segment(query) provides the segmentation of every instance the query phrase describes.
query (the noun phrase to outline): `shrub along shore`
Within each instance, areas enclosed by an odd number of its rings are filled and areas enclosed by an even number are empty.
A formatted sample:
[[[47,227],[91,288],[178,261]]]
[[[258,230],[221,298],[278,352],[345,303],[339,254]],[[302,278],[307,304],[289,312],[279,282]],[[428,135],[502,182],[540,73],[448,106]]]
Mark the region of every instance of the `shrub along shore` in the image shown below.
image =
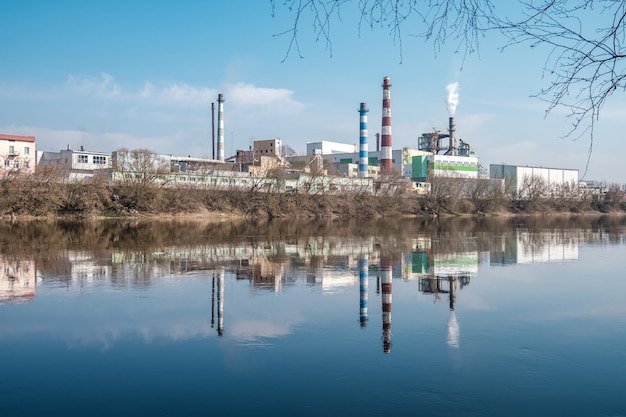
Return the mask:
[[[277,218],[300,217],[304,218],[422,216],[463,215],[541,214],[552,213],[595,213],[626,212],[624,193],[619,187],[610,187],[606,193],[600,195],[574,196],[570,194],[554,195],[549,198],[538,195],[525,199],[512,198],[502,191],[466,190],[463,198],[458,191],[435,182],[430,194],[424,195],[398,190],[392,192],[339,194],[319,192],[313,194],[297,192],[292,193],[262,192],[256,190],[165,187],[142,183],[110,183],[106,178],[97,176],[80,182],[60,182],[57,177],[41,173],[33,175],[12,175],[0,177],[0,215],[13,218],[17,216],[37,217],[42,216],[113,217],[167,215],[187,215],[206,216],[219,215],[258,218]]]

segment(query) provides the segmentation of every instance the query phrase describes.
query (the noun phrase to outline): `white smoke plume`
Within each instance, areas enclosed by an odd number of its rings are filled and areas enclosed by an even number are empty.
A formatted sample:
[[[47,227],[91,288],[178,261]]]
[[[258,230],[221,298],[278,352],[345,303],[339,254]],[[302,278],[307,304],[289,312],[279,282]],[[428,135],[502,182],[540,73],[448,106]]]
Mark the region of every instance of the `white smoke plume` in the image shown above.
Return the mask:
[[[447,104],[450,117],[454,116],[457,107],[459,103],[459,99],[458,82],[448,84],[446,87],[447,95]]]

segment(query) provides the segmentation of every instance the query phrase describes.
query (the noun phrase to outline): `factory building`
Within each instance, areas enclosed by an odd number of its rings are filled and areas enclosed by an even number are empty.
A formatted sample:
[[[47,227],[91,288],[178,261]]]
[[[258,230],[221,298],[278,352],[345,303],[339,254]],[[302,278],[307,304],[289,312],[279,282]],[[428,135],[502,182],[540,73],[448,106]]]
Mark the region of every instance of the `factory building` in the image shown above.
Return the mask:
[[[18,135],[0,134],[0,174],[5,174],[10,171],[17,171],[33,173],[36,165],[36,151],[35,142],[36,140],[34,136],[24,136]]]
[[[519,198],[526,198],[540,185],[544,186],[544,192],[549,193],[560,187],[566,186],[575,189],[579,187],[579,171],[576,169],[568,169],[539,167],[521,166],[501,164],[490,164],[490,178],[503,180],[508,192]]]
[[[81,146],[78,151],[68,149],[57,152],[41,151],[37,153],[37,165],[42,166],[53,167],[58,170],[62,177],[71,180],[79,180],[92,177],[95,173],[112,168],[111,153],[88,151]]]
[[[444,176],[458,178],[467,178],[478,179],[478,158],[474,156],[463,156],[441,155],[431,155],[427,158],[429,171],[434,176]]]
[[[311,155],[310,156],[318,154],[325,155],[336,154],[341,153],[352,154],[357,152],[357,146],[353,144],[347,144],[338,142],[328,141],[322,141],[318,142],[307,142],[307,155]]]
[[[402,149],[394,150],[391,153],[391,165],[394,172],[401,173],[403,177],[410,179],[425,178],[427,175],[428,161],[429,153],[422,151],[406,148]],[[343,153],[323,154],[322,157],[326,160],[338,165],[347,164],[354,164],[355,166],[347,173],[350,177],[358,175],[358,167],[360,156],[358,152],[352,153]],[[369,177],[376,176],[381,169],[381,159],[383,155],[382,151],[372,151],[368,153]]]

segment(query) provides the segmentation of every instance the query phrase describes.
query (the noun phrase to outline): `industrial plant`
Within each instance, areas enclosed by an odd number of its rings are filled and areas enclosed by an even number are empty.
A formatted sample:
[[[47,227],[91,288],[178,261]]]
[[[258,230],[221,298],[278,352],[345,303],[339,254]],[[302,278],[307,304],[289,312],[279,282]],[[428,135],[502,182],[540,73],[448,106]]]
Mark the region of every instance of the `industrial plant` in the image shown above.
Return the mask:
[[[376,134],[375,147],[369,144],[368,116],[369,110],[366,101],[359,104],[359,145],[327,141],[309,142],[306,146],[306,155],[286,155],[281,139],[256,140],[248,149],[241,149],[229,157],[225,156],[225,97],[220,93],[217,98],[217,129],[215,129],[215,106],[212,102],[212,158],[155,154],[152,163],[154,169],[159,171],[159,181],[175,186],[256,189],[262,191],[285,192],[374,192],[384,179],[390,186],[425,194],[429,192],[431,179],[438,177],[491,181],[504,188],[504,180],[511,180],[510,191],[517,192],[522,188],[523,182],[537,178],[551,185],[572,184],[577,187],[579,183],[578,170],[568,169],[521,167],[509,165],[490,165],[490,172],[480,172],[478,156],[467,142],[457,137],[457,130],[454,115],[458,101],[458,83],[447,86],[449,115],[447,132],[438,130],[422,133],[417,139],[417,149],[406,147],[394,150],[392,140],[391,77],[384,77],[382,84],[382,97],[381,134]],[[134,175],[143,175],[129,160],[128,151],[96,152],[82,148],[76,150],[68,149],[57,152],[35,151],[35,138],[31,136],[0,135],[0,170],[5,172],[15,170],[34,172],[35,167],[56,167],[69,181],[86,179],[100,172],[105,172],[110,180],[115,181]]]

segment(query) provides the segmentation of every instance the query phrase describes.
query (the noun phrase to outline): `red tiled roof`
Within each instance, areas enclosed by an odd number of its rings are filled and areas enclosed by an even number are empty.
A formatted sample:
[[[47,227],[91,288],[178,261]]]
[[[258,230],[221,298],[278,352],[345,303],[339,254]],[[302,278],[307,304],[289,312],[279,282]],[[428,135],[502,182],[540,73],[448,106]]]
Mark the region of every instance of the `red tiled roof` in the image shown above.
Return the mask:
[[[17,135],[1,134],[0,132],[0,139],[11,140],[21,141],[26,142],[35,142],[35,136],[25,136]]]

